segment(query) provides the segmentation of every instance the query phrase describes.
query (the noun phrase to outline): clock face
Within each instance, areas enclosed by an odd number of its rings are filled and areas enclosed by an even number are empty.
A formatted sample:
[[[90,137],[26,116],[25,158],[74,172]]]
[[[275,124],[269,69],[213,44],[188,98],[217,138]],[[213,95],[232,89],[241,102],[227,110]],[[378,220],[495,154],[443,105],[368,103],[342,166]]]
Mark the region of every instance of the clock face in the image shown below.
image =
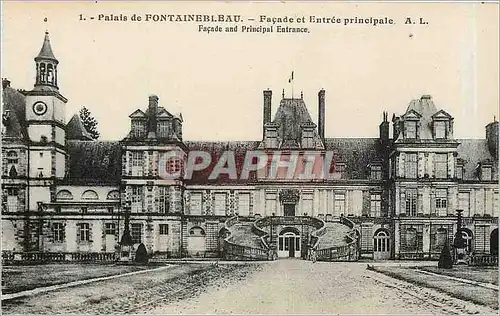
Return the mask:
[[[40,101],[33,104],[33,112],[37,115],[42,115],[46,113],[47,111],[47,105],[43,102]]]

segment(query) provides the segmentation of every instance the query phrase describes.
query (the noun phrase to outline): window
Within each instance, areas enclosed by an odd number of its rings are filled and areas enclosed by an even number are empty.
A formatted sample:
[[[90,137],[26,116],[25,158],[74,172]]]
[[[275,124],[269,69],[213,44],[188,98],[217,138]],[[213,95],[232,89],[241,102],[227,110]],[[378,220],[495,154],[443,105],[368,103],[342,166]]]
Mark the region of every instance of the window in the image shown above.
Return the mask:
[[[436,212],[438,216],[446,216],[447,214],[447,189],[437,189],[436,191],[436,195],[435,202]]]
[[[193,193],[191,194],[190,207],[190,214],[193,215],[202,215],[202,204],[203,206],[202,199],[202,193]]]
[[[442,250],[448,239],[447,234],[447,230],[443,228],[438,228],[435,234],[434,245],[433,246],[434,251],[438,251]]]
[[[224,193],[215,193],[214,196],[214,215],[217,215],[222,216],[226,215],[226,194]]]
[[[86,214],[88,212],[88,208],[86,207],[81,207],[81,210],[82,214]]]
[[[134,212],[142,212],[143,210],[143,188],[140,186],[132,186],[131,207],[131,211]]]
[[[238,196],[238,211],[239,215],[244,216],[249,216],[250,214],[250,194],[248,193],[240,193]]]
[[[346,165],[343,163],[338,163],[334,165],[334,170],[337,178],[340,179],[344,179],[345,177],[345,173]]]
[[[412,228],[411,228],[407,230],[405,235],[406,239],[406,246],[408,250],[416,250],[417,248],[418,243],[417,240],[417,234],[416,229]]]
[[[86,190],[82,195],[82,200],[98,200],[98,195],[95,191],[91,190]]]
[[[472,250],[472,233],[469,229],[463,228],[462,229],[462,237],[465,241],[466,251],[470,253]]]
[[[165,120],[159,120],[157,124],[157,129],[158,137],[165,138],[169,136],[169,122]]]
[[[416,137],[416,130],[417,122],[413,121],[407,121],[405,122],[406,130],[406,138],[411,139],[415,139]]]
[[[382,167],[379,165],[372,165],[371,168],[371,179],[374,180],[381,180],[382,178]]]
[[[459,180],[463,180],[463,175],[464,171],[463,166],[462,164],[457,164],[456,169],[456,178]]]
[[[266,130],[266,147],[271,148],[276,148],[277,146],[277,131],[275,130],[268,130],[270,129]]]
[[[116,235],[116,224],[114,223],[105,223],[105,234],[108,235]]]
[[[489,166],[483,166],[481,169],[481,180],[484,181],[491,181],[492,178],[490,177],[492,176],[491,171],[492,168]]]
[[[131,153],[131,170],[132,176],[143,176],[143,163],[144,165],[143,156],[143,152],[135,151]]]
[[[311,148],[314,146],[313,137],[313,131],[311,130],[304,130],[303,133],[302,138],[303,136],[302,143],[302,147],[305,148]]]
[[[176,176],[181,170],[182,168],[182,159],[181,159],[178,157],[171,157],[165,162],[166,166],[166,175]]]
[[[164,186],[160,187],[158,187],[158,212],[161,213],[167,213],[169,210],[169,188]]]
[[[7,211],[10,212],[16,212],[18,211],[19,201],[19,197],[18,199],[19,192],[18,188],[7,188]]]
[[[499,207],[500,207],[499,202],[499,192],[497,191],[496,190],[493,194],[493,216],[496,217],[497,217],[500,212]]]
[[[265,202],[266,215],[270,216],[271,214],[276,212],[276,194],[274,193],[266,193]]]
[[[162,235],[168,235],[169,231],[168,230],[168,224],[159,224],[159,234]]]
[[[413,179],[417,178],[417,154],[415,153],[409,153],[406,155],[405,170],[405,177]]]
[[[73,200],[73,197],[70,191],[66,190],[62,190],[58,192],[56,198],[58,200]]]
[[[108,214],[109,213],[113,213],[114,211],[114,207],[110,206],[112,207],[107,207]]]
[[[311,194],[304,194],[302,200],[302,207],[303,213],[307,214],[308,215],[313,213],[313,195]]]
[[[407,189],[405,195],[405,204],[406,216],[416,216],[417,212],[417,190],[415,189]]]
[[[78,224],[79,232],[79,241],[90,241],[90,224],[88,223],[80,223]]]
[[[446,123],[443,121],[438,121],[434,123],[435,133],[435,138],[438,139],[442,139],[446,138]]]
[[[140,243],[142,242],[142,238],[143,224],[141,223],[132,223],[131,226],[131,234],[132,242],[135,243]]]
[[[447,178],[447,154],[435,154],[435,174],[436,178]]]
[[[132,120],[132,129],[131,136],[134,137],[144,137],[146,133],[146,121],[144,120],[139,120],[135,119],[137,120]]]
[[[7,164],[17,164],[18,162],[18,154],[14,151],[9,151],[7,154]]]
[[[370,216],[373,217],[380,217],[381,213],[381,194],[371,194],[370,197]]]
[[[345,206],[345,194],[343,193],[335,193],[334,208],[335,216],[339,216],[342,214],[344,214]]]
[[[406,252],[404,251],[413,252],[421,252],[423,249],[423,225],[402,225],[401,228],[400,241],[401,239],[401,251]]]
[[[467,192],[459,192],[458,210],[459,209],[463,210],[463,216],[467,217],[470,216],[470,194]]]
[[[64,241],[64,227],[63,223],[53,223],[52,229],[53,231],[53,241],[57,243],[60,243]]]

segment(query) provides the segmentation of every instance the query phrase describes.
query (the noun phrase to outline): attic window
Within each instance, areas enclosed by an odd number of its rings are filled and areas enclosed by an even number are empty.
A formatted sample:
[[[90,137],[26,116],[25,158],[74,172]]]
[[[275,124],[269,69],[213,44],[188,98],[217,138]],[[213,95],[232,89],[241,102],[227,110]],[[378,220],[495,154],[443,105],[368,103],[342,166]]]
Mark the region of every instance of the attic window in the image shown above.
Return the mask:
[[[436,121],[435,123],[434,121],[435,138],[438,139],[445,139],[446,137],[446,123],[443,121]]]
[[[417,122],[415,121],[406,121],[405,124],[406,129],[405,138],[410,139],[416,139]]]
[[[382,178],[382,169],[381,165],[371,165],[370,170],[370,176],[371,180],[381,180]]]
[[[131,136],[134,137],[144,137],[146,134],[146,121],[144,120],[134,119],[136,120],[132,120],[131,132]]]
[[[481,166],[481,172],[480,177],[481,175],[481,181],[491,181],[492,179],[492,167],[489,165],[485,165]]]

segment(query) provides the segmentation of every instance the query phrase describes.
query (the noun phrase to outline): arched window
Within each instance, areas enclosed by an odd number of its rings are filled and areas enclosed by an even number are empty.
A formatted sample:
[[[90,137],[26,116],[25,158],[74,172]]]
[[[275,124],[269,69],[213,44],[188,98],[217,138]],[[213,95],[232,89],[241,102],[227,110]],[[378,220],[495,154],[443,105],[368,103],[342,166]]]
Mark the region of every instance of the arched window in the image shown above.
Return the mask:
[[[462,234],[462,237],[465,241],[466,251],[468,252],[472,252],[472,246],[473,234],[471,230],[466,228],[462,228],[461,230]]]
[[[97,200],[99,199],[98,195],[95,191],[91,190],[86,190],[82,195],[82,200]]]
[[[201,227],[197,226],[193,227],[192,227],[189,232],[189,236],[194,237],[201,237],[205,236],[205,232]]]
[[[7,163],[10,164],[17,164],[18,162],[18,155],[16,151],[11,151],[7,152]]]
[[[118,190],[114,190],[110,191],[107,195],[107,199],[110,200],[119,200],[120,198],[120,194]]]
[[[40,82],[44,83],[46,80],[46,64],[44,63],[40,63],[39,72]]]
[[[441,249],[446,244],[447,240],[447,230],[444,228],[438,228],[436,232],[435,247]]]
[[[379,252],[389,252],[390,250],[390,235],[388,231],[384,229],[380,229],[375,232],[374,239],[374,251]]]
[[[70,191],[66,190],[61,190],[57,193],[56,198],[58,200],[73,200],[73,197]]]
[[[47,82],[53,84],[54,78],[54,73],[53,66],[52,64],[48,64],[47,67]]]

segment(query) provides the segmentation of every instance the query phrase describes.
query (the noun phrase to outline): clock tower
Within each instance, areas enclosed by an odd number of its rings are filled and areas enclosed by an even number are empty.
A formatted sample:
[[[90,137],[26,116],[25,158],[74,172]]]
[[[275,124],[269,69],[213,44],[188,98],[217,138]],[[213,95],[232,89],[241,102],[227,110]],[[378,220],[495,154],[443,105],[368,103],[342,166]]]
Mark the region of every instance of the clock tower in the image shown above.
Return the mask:
[[[68,100],[59,92],[58,83],[58,66],[59,62],[54,55],[50,44],[49,33],[46,32],[41,50],[34,60],[36,65],[36,79],[34,87],[31,91],[25,92],[26,100],[26,119],[29,142],[29,161],[30,197],[29,210],[35,210],[39,202],[49,202],[54,199],[55,180],[64,178],[66,166],[66,156],[65,107]]]

